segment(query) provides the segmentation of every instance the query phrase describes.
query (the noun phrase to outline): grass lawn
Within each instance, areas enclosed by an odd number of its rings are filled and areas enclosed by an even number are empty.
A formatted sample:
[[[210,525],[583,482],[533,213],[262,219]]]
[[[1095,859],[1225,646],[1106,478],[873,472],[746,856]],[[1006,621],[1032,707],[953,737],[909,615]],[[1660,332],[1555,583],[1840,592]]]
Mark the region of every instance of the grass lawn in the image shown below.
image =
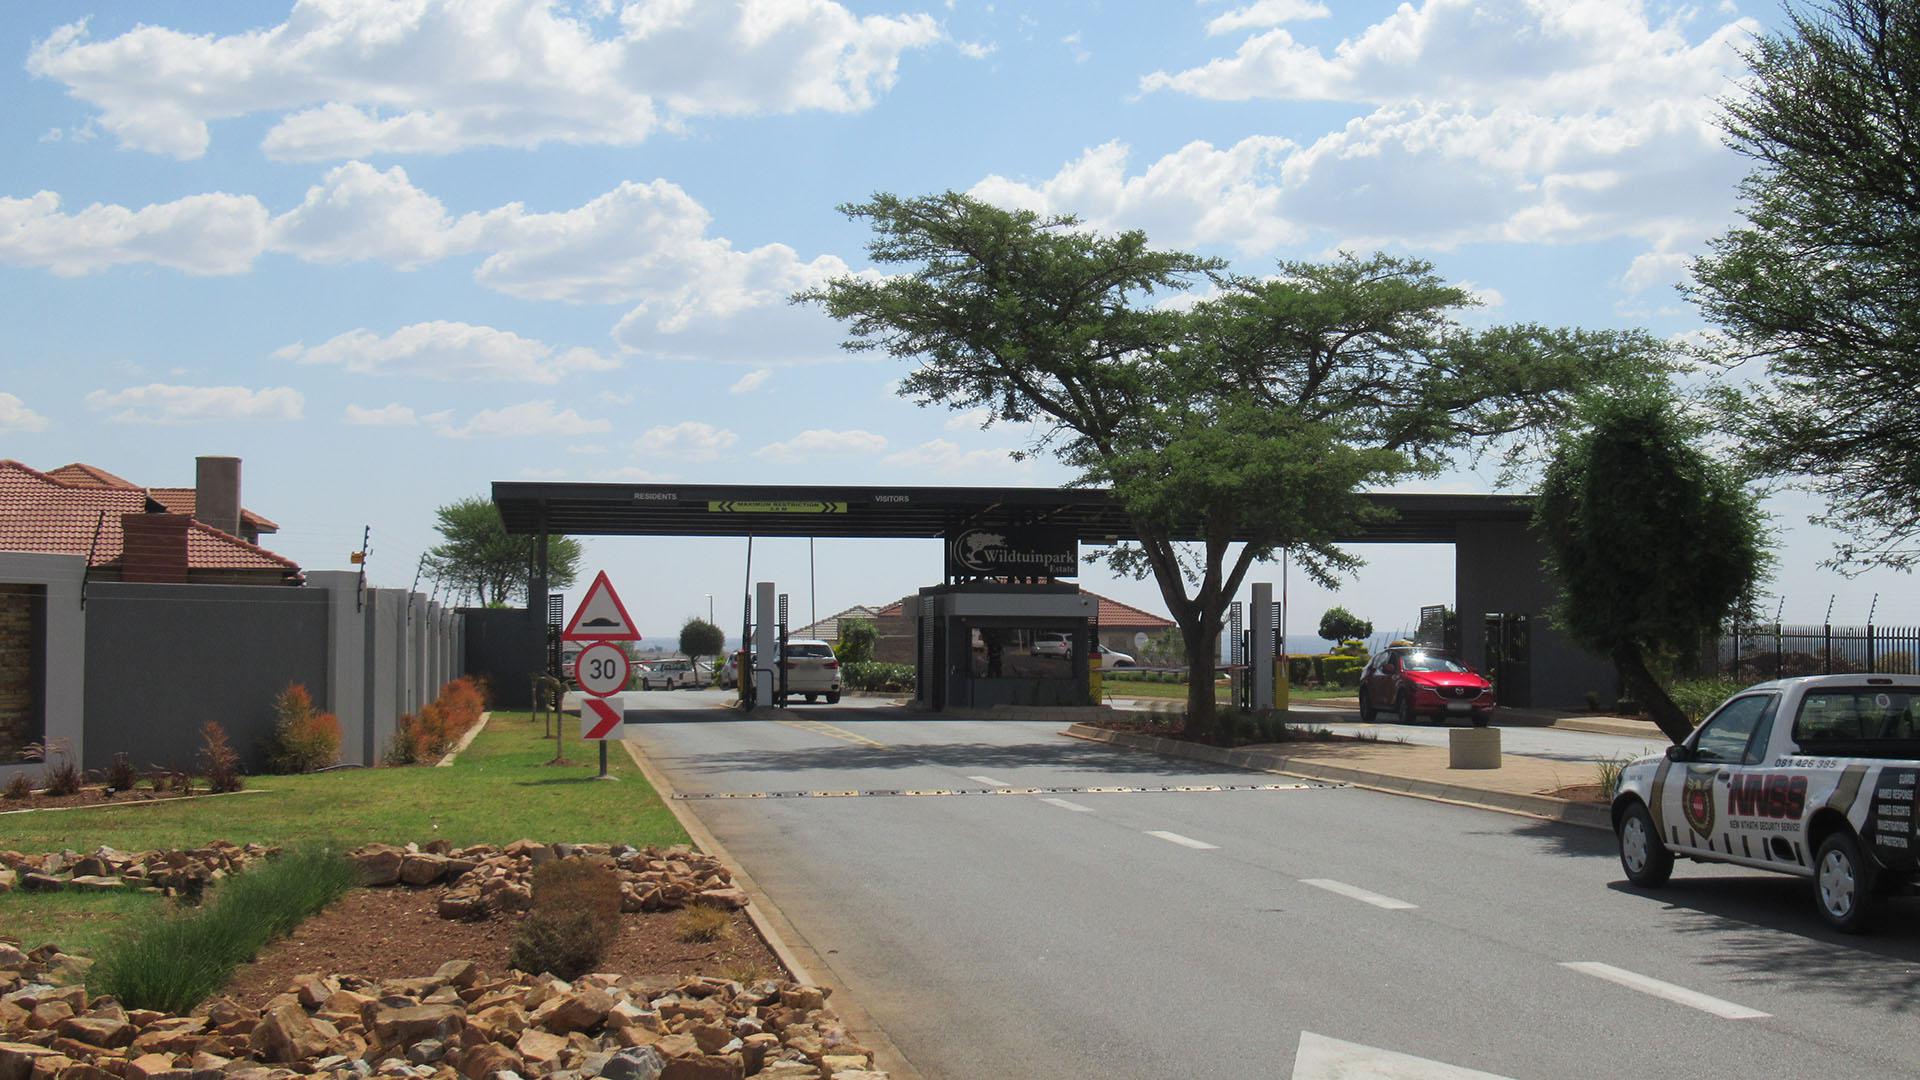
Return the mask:
[[[523,713],[495,712],[488,726],[451,767],[350,769],[315,775],[249,777],[249,794],[136,807],[24,813],[0,818],[4,847],[21,851],[91,850],[103,844],[126,851],[194,847],[216,839],[282,845],[313,841],[351,847],[374,841],[401,843],[445,838],[454,844],[505,843],[518,839],[667,845],[689,841],[687,835],[620,746],[609,746],[610,771],[620,782],[597,782],[597,749],[568,735],[565,751],[577,766],[547,767],[555,747]],[[152,897],[111,894],[33,894],[17,891],[0,895],[0,932],[78,949],[152,902]]]
[[[1185,684],[1115,680],[1103,679],[1103,692],[1110,697],[1157,698],[1185,700],[1188,688]],[[1315,689],[1293,688],[1290,693],[1292,700],[1299,701],[1345,698],[1351,698],[1358,692],[1352,689]],[[1222,702],[1229,701],[1229,684],[1223,681],[1216,683],[1216,700]]]

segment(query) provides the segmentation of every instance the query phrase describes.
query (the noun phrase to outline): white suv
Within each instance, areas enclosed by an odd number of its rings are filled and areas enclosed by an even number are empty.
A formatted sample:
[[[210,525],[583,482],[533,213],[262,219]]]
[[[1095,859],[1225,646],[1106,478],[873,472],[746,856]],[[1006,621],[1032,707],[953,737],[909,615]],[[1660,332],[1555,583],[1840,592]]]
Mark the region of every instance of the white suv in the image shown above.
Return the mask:
[[[785,670],[786,698],[802,694],[809,703],[824,697],[827,704],[835,704],[840,700],[841,682],[840,664],[827,641],[791,638],[786,644],[781,665]]]

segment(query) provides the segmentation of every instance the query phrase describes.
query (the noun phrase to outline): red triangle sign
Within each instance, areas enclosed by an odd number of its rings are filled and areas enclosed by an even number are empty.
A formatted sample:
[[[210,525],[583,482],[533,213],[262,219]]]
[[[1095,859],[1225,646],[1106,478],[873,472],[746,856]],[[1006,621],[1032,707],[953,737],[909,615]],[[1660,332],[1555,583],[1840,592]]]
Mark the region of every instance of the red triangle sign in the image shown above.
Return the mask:
[[[604,571],[599,572],[562,634],[563,639],[574,641],[639,641],[641,637]]]

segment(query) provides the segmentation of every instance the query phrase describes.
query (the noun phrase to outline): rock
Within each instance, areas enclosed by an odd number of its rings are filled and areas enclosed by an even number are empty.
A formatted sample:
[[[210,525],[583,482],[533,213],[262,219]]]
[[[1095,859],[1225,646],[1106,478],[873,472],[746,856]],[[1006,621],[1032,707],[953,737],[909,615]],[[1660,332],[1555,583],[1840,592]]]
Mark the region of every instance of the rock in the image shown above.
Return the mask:
[[[302,1006],[309,1010],[318,1009],[331,998],[336,988],[329,986],[326,981],[316,974],[297,976],[289,985],[289,991],[295,994]]]
[[[559,1061],[562,1052],[568,1048],[569,1040],[562,1036],[543,1031],[537,1028],[528,1028],[521,1033],[515,1043],[515,1049],[530,1066],[549,1066]]]
[[[115,1074],[110,1073],[96,1065],[81,1062],[77,1062],[61,1069],[57,1075],[57,1080],[118,1080]]]
[[[32,1007],[28,1020],[28,1027],[41,1030],[50,1030],[74,1015],[75,1010],[68,1002],[60,1000],[43,1000]]]
[[[36,1061],[63,1056],[50,1049],[30,1043],[14,1042],[0,1042],[0,1080],[27,1080],[32,1076]]]
[[[45,873],[28,872],[19,878],[20,888],[26,891],[59,891],[65,884],[61,878]]]
[[[166,1054],[146,1054],[138,1057],[127,1063],[123,1075],[125,1080],[151,1080],[176,1071],[174,1056]]]
[[[390,845],[374,844],[359,849],[352,855],[359,871],[362,884],[369,886],[381,886],[397,884],[400,879],[400,870],[406,855],[404,850]]]
[[[870,1063],[869,1059],[864,1055],[838,1054],[826,1054],[821,1058],[820,1067],[830,1075],[838,1072],[851,1070],[864,1071]]]
[[[697,894],[698,901],[714,906],[735,909],[744,908],[750,900],[745,892],[737,887],[729,886],[704,890]]]
[[[29,964],[27,954],[11,943],[0,942],[0,969],[9,969],[17,971]],[[7,891],[0,887],[0,892]]]
[[[754,1074],[755,1080],[819,1080],[819,1070],[808,1064],[789,1061],[780,1061],[767,1066]]]
[[[532,1023],[549,1031],[562,1034],[590,1028],[600,1024],[616,1003],[612,996],[602,990],[591,988],[560,995],[541,1005],[531,1016]]]
[[[12,869],[0,869],[0,893],[9,892],[19,886],[19,875],[17,871]]]
[[[702,1052],[708,1054],[717,1054],[734,1039],[732,1032],[726,1027],[716,1024],[695,1024],[686,1029],[685,1034],[691,1035]]]
[[[783,1005],[803,1011],[809,1011],[824,1008],[827,992],[824,988],[808,986],[797,986],[780,992],[780,1000]]]
[[[58,1031],[62,1035],[96,1047],[115,1049],[131,1044],[135,1034],[133,1026],[123,1020],[109,1017],[78,1016],[67,1019],[59,1025]]]
[[[841,1070],[830,1074],[830,1080],[889,1080],[889,1075],[883,1071],[863,1069]]]
[[[427,1065],[439,1061],[445,1056],[447,1049],[445,1042],[438,1039],[426,1039],[415,1043],[407,1048],[406,1057],[409,1062],[418,1065]]]
[[[669,1060],[661,1075],[661,1080],[743,1080],[745,1074],[743,1060],[737,1055],[716,1056],[697,1055]]]
[[[659,1052],[652,1047],[636,1047],[624,1050],[612,1056],[598,1074],[606,1080],[658,1080],[664,1069],[665,1063]]]
[[[435,854],[417,853],[404,856],[398,871],[398,882],[409,886],[422,887],[438,882],[445,876],[447,860],[443,856]]]
[[[370,1026],[383,1046],[405,1045],[424,1039],[447,1039],[458,1034],[465,1024],[465,1009],[451,1005],[422,1005],[402,1008],[381,1007],[376,1010]]]
[[[250,1036],[249,1045],[268,1062],[289,1064],[326,1053],[330,1047],[327,1035],[296,1003],[288,1002],[266,1010]]]
[[[74,862],[69,871],[72,876],[105,876],[114,872],[106,861],[96,855],[82,857]]]
[[[463,960],[446,961],[434,974],[435,979],[461,989],[471,987],[477,980],[480,973],[476,964],[472,960]]]
[[[497,1073],[508,1071],[518,1073],[526,1067],[520,1056],[510,1049],[497,1043],[488,1042],[467,1051],[460,1059],[459,1074],[470,1080],[485,1080]]]
[[[438,902],[438,913],[441,918],[458,921],[471,921],[485,918],[489,913],[490,909],[486,899],[477,888],[463,888],[451,890],[441,896]]]
[[[118,890],[124,887],[125,883],[120,877],[89,875],[75,875],[68,880],[68,887],[83,891],[105,892]]]

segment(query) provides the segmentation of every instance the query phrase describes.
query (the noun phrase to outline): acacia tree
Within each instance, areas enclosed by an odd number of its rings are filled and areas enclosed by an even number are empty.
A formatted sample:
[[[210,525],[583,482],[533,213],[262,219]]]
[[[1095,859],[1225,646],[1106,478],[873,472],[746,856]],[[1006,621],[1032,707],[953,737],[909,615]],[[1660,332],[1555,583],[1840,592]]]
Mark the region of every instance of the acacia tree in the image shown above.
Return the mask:
[[[1563,438],[1547,468],[1535,510],[1535,527],[1546,543],[1548,565],[1561,587],[1554,623],[1579,643],[1610,658],[1635,699],[1675,743],[1687,737],[1693,726],[1667,693],[1655,669],[1691,665],[1705,636],[1719,630],[1764,576],[1770,561],[1765,549],[1763,514],[1739,473],[1701,448],[1703,426],[1681,416],[1669,394],[1657,388],[1622,396],[1598,398],[1583,408],[1584,424]]]
[[[885,194],[841,210],[874,229],[867,251],[876,263],[905,268],[893,277],[844,276],[797,295],[847,324],[849,350],[881,352],[917,363],[899,389],[921,404],[987,410],[996,421],[1039,425],[1027,452],[1050,452],[1077,470],[1079,483],[1108,485],[1130,518],[1135,538],[1100,555],[1115,571],[1154,578],[1182,637],[1191,670],[1212,671],[1227,607],[1252,564],[1286,547],[1309,575],[1326,585],[1359,564],[1335,542],[1382,516],[1361,490],[1437,469],[1479,440],[1535,432],[1564,417],[1574,392],[1599,382],[1627,383],[1664,363],[1664,348],[1650,337],[1521,327],[1471,331],[1451,317],[1473,301],[1418,260],[1344,256],[1328,264],[1283,263],[1276,279],[1232,278],[1219,261],[1150,248],[1141,231],[1099,235],[1070,218],[1004,210],[952,192],[910,199]],[[1215,710],[1210,679],[1189,680],[1188,728],[1210,732]],[[1183,310],[1164,301],[1199,280],[1212,280],[1220,294]]]
[[[537,537],[508,535],[494,503],[482,495],[443,505],[436,512],[436,528],[443,540],[427,553],[427,568],[460,591],[473,593],[481,606],[509,604],[525,596],[528,573],[536,555]],[[579,542],[567,537],[550,537],[548,563],[549,588],[564,589],[575,582],[582,553]]]
[[[1920,557],[1920,474],[1912,448],[1920,444],[1920,414],[1910,403],[1920,375],[1920,9],[1907,0],[1833,0],[1810,8],[1788,9],[1788,32],[1766,36],[1746,55],[1755,77],[1725,103],[1721,123],[1730,145],[1755,163],[1740,189],[1747,223],[1713,242],[1711,254],[1696,263],[1689,296],[1728,333],[1738,358],[1764,361],[1772,381],[1748,396],[1738,432],[1758,469],[1794,476],[1828,502],[1823,521],[1848,537],[1829,564],[1842,567],[1881,564],[1910,569]]]

